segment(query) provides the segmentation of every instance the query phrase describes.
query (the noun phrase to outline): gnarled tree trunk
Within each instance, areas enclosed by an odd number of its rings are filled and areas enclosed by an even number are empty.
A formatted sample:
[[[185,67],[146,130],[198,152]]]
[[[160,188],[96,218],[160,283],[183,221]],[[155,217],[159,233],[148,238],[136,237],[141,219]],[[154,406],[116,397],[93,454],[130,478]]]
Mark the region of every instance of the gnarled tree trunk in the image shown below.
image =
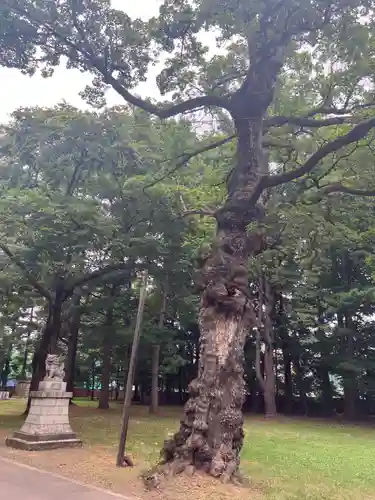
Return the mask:
[[[188,468],[189,472],[199,469],[225,481],[237,480],[242,445],[244,436],[242,407],[246,393],[244,378],[244,346],[249,330],[256,322],[253,301],[248,284],[248,264],[249,256],[259,252],[263,246],[263,237],[255,230],[249,231],[249,225],[263,219],[264,206],[259,202],[263,188],[262,177],[268,173],[268,164],[262,151],[263,119],[273,96],[276,78],[283,62],[284,48],[283,43],[276,47],[268,44],[260,31],[249,44],[251,65],[244,84],[231,98],[227,107],[233,118],[237,139],[236,163],[227,181],[227,199],[221,209],[216,212],[217,234],[210,253],[201,260],[201,299],[199,316],[200,338],[200,355],[197,378],[189,385],[189,399],[186,404],[180,428],[173,438],[165,443],[162,453],[164,460],[163,472],[178,473]],[[156,473],[144,478],[148,484],[155,484]]]
[[[237,165],[228,182],[228,200],[217,215],[217,235],[210,253],[200,259],[201,299],[199,316],[200,338],[200,350],[198,376],[189,386],[189,399],[186,404],[180,429],[171,440],[166,442],[162,454],[169,473],[178,473],[188,468],[190,472],[196,469],[203,470],[225,482],[238,478],[239,458],[244,436],[242,407],[246,393],[244,378],[244,344],[254,318],[254,311],[249,292],[247,264],[249,255],[258,252],[261,240],[257,234],[248,235],[247,226],[263,213],[261,207],[251,201],[251,194],[257,182],[262,160],[261,140],[262,134],[262,116],[249,118],[244,110],[246,118],[235,120],[238,138]]]

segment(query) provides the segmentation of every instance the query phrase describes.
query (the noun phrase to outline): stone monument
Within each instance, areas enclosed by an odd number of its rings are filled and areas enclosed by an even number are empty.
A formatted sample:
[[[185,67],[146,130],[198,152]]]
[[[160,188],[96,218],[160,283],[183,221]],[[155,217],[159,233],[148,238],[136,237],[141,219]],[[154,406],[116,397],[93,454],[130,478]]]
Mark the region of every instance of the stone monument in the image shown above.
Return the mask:
[[[77,438],[70,425],[69,420],[69,403],[72,393],[66,391],[66,382],[63,381],[64,377],[64,365],[60,363],[58,355],[48,354],[46,360],[46,376],[39,384],[38,391],[30,391],[31,401],[30,409],[27,417],[20,431],[14,432],[12,436],[6,439],[6,445],[10,447],[26,450],[33,451],[66,447],[77,447],[82,446],[82,442]]]
[[[15,396],[17,397],[24,398],[28,398],[30,389],[30,381],[26,380],[19,380],[17,384],[15,390]]]

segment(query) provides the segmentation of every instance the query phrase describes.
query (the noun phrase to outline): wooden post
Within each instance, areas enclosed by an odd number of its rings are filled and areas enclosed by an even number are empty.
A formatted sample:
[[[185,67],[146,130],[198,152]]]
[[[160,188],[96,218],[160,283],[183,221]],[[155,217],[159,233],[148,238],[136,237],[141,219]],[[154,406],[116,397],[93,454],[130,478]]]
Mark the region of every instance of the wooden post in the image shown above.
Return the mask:
[[[133,464],[130,458],[125,456],[125,451],[128,428],[132,396],[132,390],[134,379],[136,364],[136,360],[140,337],[146,293],[148,275],[147,271],[144,271],[142,280],[137,317],[129,365],[126,386],[122,417],[122,422],[119,445],[118,450],[116,464],[118,467],[127,466],[132,466]]]

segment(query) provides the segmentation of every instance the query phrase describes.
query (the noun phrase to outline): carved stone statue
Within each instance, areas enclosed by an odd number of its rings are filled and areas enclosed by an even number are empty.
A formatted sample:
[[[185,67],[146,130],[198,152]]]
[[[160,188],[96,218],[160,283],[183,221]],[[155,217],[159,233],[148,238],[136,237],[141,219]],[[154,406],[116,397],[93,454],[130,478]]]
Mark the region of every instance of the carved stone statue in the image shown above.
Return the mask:
[[[46,371],[45,380],[50,380],[63,381],[65,374],[64,363],[60,363],[59,356],[54,354],[48,354],[46,358],[45,367]]]
[[[69,403],[74,393],[66,391],[67,382],[63,381],[64,375],[64,364],[58,355],[54,354],[47,354],[45,364],[45,378],[39,382],[38,390],[30,392],[31,399],[29,412],[25,421],[20,430],[15,432],[6,439],[6,445],[13,448],[31,451],[62,448],[67,447],[81,447],[82,443],[77,437],[71,427],[69,420]]]

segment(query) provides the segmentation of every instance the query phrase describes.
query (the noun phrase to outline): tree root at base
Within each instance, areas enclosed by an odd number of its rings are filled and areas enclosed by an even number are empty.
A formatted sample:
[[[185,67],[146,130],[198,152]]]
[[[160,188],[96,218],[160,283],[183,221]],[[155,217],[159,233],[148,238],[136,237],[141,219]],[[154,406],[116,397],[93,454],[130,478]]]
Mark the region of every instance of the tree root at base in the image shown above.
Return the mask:
[[[126,455],[124,455],[123,460],[121,466],[122,467],[134,467],[134,462],[130,456]]]
[[[205,473],[213,477],[205,467],[197,468],[195,466],[188,462],[177,459],[169,463],[160,464],[142,474],[141,477],[147,490],[157,489],[161,486],[162,482],[180,474],[184,474],[190,477],[200,472]],[[249,482],[239,471],[237,471],[230,475],[224,473],[216,478],[224,484],[232,484],[238,487],[243,486],[248,486]]]

